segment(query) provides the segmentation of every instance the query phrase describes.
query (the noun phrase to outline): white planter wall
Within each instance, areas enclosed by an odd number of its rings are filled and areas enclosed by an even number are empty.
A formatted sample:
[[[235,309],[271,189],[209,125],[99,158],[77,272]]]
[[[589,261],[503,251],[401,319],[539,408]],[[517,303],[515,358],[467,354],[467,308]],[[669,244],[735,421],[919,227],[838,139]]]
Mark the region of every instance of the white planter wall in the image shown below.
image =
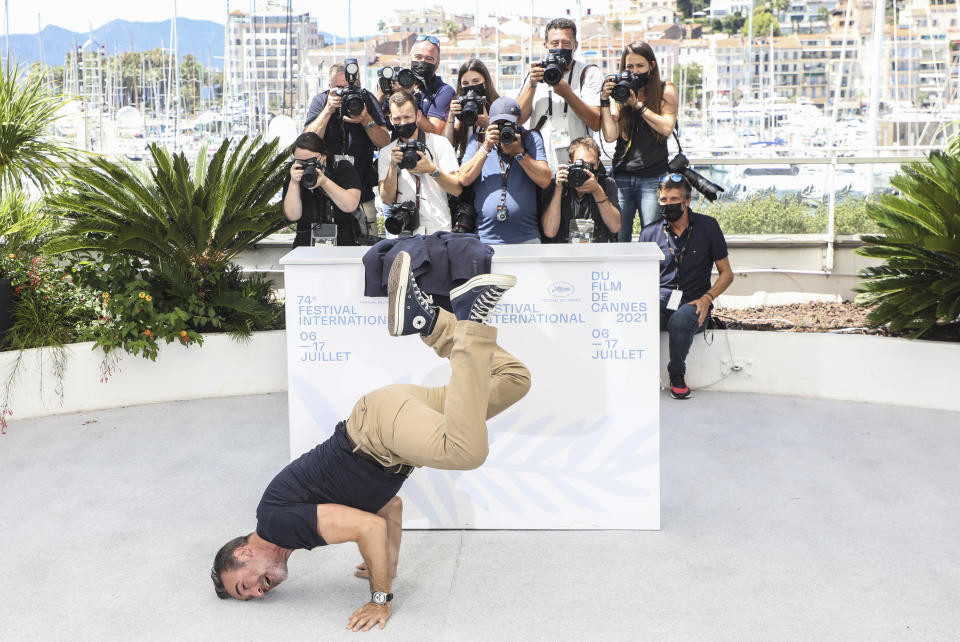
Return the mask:
[[[960,394],[956,393],[956,379],[960,361],[960,344],[860,335],[743,331],[714,331],[712,345],[707,345],[702,334],[696,336],[687,361],[687,383],[695,392],[697,388],[714,390],[821,398],[960,411]],[[669,359],[666,333],[661,333],[661,381],[666,382],[666,365]],[[731,364],[739,364],[742,370],[731,373]]]
[[[912,341],[873,336],[742,331],[715,331],[712,346],[705,343],[703,335],[697,335],[687,361],[687,382],[694,390],[701,389],[835,399],[960,411],[960,396],[952,388],[960,362],[960,345],[941,342]],[[49,351],[27,350],[17,382],[13,385],[11,421],[41,416],[139,404],[201,398],[285,392],[287,384],[285,331],[256,333],[249,343],[239,343],[224,335],[206,334],[204,345],[187,348],[174,344],[162,346],[156,362],[123,354],[117,369],[106,383],[100,383],[102,352],[91,350],[93,343],[70,344],[62,404],[55,394]],[[17,355],[13,352],[0,352],[0,385],[4,382]],[[661,333],[661,382],[666,382],[665,370],[668,357],[666,335]],[[743,370],[731,373],[730,365],[739,364]],[[42,391],[40,359],[43,354]]]
[[[238,342],[223,334],[205,334],[203,346],[184,347],[178,343],[161,345],[156,362],[119,351],[120,359],[114,372],[105,383],[100,381],[103,350],[94,350],[91,342],[68,345],[62,402],[55,393],[56,378],[53,373],[51,350],[26,350],[18,377],[12,388],[10,421],[40,416],[138,404],[287,391],[285,331],[256,332],[249,342]],[[17,357],[17,352],[2,352],[0,356],[0,385],[5,381]]]

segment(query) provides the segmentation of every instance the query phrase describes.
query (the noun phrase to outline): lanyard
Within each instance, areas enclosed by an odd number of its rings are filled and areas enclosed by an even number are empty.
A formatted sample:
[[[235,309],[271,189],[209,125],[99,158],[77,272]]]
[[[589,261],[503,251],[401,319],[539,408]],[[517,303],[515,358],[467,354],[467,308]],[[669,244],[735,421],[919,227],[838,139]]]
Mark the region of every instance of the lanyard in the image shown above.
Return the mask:
[[[686,254],[693,231],[693,222],[688,223],[687,229],[677,240],[683,239],[682,248],[678,243],[676,252],[670,242],[670,236],[668,232],[668,223],[665,222],[663,228],[664,235],[667,240],[667,248],[671,256],[675,258],[678,270],[678,278],[679,276],[679,268]]]
[[[552,88],[548,90],[548,117],[552,122],[553,116],[553,104],[552,97],[553,95]],[[572,83],[572,80],[575,62],[571,60],[570,72],[568,76],[568,84]],[[563,111],[564,117],[566,117],[568,111],[569,105],[565,100]]]
[[[503,176],[499,209],[504,207],[507,194],[507,187],[509,175],[512,168],[513,159],[504,169],[504,165],[502,157],[502,153],[498,151],[498,160]]]

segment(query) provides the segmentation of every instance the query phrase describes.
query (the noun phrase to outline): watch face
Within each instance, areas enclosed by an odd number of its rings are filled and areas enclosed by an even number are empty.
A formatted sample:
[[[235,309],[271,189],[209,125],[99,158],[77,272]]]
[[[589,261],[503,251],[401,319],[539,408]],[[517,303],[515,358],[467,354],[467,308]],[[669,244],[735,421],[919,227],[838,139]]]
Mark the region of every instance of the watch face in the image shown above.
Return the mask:
[[[387,595],[383,591],[378,591],[373,593],[373,601],[377,604],[385,604]]]

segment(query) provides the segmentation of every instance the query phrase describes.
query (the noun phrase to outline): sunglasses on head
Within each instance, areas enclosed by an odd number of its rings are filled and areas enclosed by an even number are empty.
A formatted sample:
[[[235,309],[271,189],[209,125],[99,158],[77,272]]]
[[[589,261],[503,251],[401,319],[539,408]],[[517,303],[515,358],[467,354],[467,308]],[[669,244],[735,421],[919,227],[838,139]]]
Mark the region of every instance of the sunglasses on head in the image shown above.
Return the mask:
[[[681,183],[685,178],[680,174],[673,173],[662,176],[659,181],[660,184],[665,184],[669,182],[677,183]]]
[[[433,36],[425,35],[418,35],[415,41],[418,42],[426,41],[431,43],[437,46],[440,44],[438,38]]]

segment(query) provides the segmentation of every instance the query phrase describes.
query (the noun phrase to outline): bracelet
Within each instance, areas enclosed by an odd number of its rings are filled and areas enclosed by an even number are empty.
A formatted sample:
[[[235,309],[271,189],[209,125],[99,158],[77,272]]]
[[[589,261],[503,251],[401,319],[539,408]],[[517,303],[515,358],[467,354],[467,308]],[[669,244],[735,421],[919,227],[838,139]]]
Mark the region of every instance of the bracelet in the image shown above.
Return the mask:
[[[639,108],[639,113],[642,117],[643,114],[647,109],[645,105],[641,103],[640,107]]]
[[[604,100],[601,100],[600,103],[600,107],[609,107],[610,105],[610,100],[608,99]]]
[[[706,294],[704,295],[710,296],[712,303],[715,299],[715,298],[709,291],[704,293]]]
[[[597,206],[598,205],[604,203],[609,202],[609,198],[607,198],[602,201],[596,201]]]

